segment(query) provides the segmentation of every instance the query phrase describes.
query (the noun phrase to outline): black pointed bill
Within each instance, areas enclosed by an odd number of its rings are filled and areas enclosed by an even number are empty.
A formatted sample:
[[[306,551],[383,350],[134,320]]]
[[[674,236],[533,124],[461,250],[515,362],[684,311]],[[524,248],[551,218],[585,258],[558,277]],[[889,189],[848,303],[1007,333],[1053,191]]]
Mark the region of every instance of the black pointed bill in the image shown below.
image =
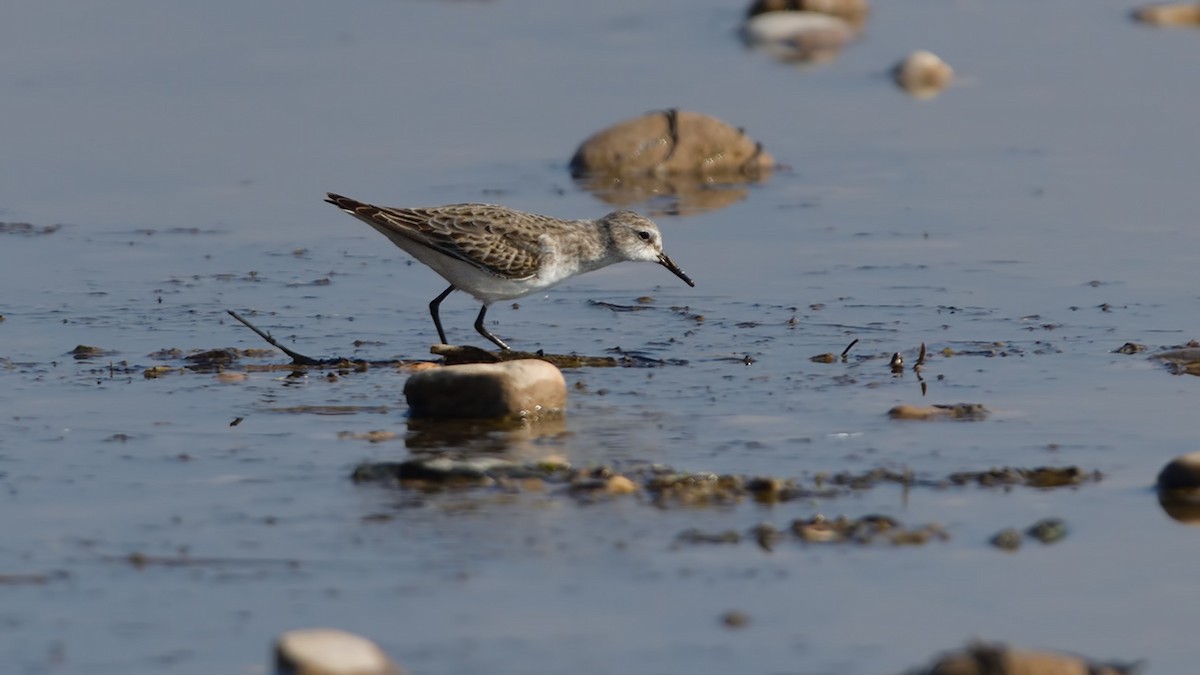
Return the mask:
[[[691,287],[695,286],[693,280],[680,268],[664,253],[659,256],[658,262],[669,270],[681,279]]]

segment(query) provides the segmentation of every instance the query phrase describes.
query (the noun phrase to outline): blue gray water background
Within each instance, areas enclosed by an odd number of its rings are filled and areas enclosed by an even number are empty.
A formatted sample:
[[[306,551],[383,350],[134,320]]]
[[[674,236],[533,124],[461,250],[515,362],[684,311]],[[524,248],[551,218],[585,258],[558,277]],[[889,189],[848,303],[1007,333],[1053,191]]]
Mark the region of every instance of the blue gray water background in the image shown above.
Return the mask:
[[[17,3],[0,25],[3,159],[0,163],[0,221],[64,226],[47,236],[0,236],[0,501],[0,574],[68,573],[47,583],[0,586],[0,652],[13,673],[264,673],[268,640],[286,628],[329,624],[372,636],[415,673],[702,672],[893,673],[975,636],[1121,659],[1147,658],[1152,674],[1194,671],[1197,532],[1164,516],[1149,488],[1168,458],[1195,449],[1195,380],[1111,351],[1127,341],[1170,346],[1196,337],[1200,207],[1196,203],[1199,34],[1131,24],[1126,2],[888,2],[875,7],[863,37],[832,62],[804,69],[775,62],[739,43],[740,3],[602,3],[469,2]],[[728,209],[660,219],[669,253],[698,283],[692,290],[657,266],[618,265],[490,313],[496,333],[518,348],[601,353],[615,346],[689,364],[678,368],[568,371],[573,400],[564,427],[507,441],[514,452],[558,454],[579,465],[648,459],[684,470],[791,476],[888,466],[931,476],[998,466],[1076,465],[1105,473],[1103,482],[1069,491],[873,490],[832,502],[663,511],[631,498],[585,507],[557,495],[417,495],[352,484],[346,476],[358,461],[406,458],[402,372],[294,380],[264,372],[232,385],[198,375],[147,380],[112,374],[113,361],[149,368],[153,350],[263,345],[223,313],[236,308],[304,354],[423,359],[434,334],[424,306],[445,284],[369,229],[320,201],[325,190],[397,206],[485,200],[563,217],[599,217],[609,207],[571,183],[565,165],[579,140],[616,121],[668,105],[709,113],[743,127],[788,166]],[[919,548],[673,547],[677,532],[780,524],[818,512],[944,523],[953,539]],[[932,101],[913,101],[891,85],[885,69],[916,47],[937,51],[959,71],[959,83]],[[896,403],[982,402],[993,414],[980,424],[902,424],[883,416]],[[1004,555],[985,543],[994,531],[1062,516],[1072,531],[1065,542]],[[922,341],[933,351],[924,398],[912,373],[893,378],[883,357],[898,350],[911,361]],[[442,305],[451,341],[472,342],[475,303],[457,294]],[[122,561],[132,552],[220,561],[211,565],[133,567]],[[852,354],[882,358],[826,366],[807,359],[860,339]],[[300,405],[363,405],[354,416],[302,415],[280,412]],[[66,353],[79,343],[115,350],[113,357],[76,363]],[[655,310],[614,314],[589,300],[628,304],[649,294]],[[338,432],[398,431],[392,443],[339,439]],[[728,631],[718,618],[732,608],[752,617],[745,630]],[[995,350],[998,356],[937,356],[943,350]]]

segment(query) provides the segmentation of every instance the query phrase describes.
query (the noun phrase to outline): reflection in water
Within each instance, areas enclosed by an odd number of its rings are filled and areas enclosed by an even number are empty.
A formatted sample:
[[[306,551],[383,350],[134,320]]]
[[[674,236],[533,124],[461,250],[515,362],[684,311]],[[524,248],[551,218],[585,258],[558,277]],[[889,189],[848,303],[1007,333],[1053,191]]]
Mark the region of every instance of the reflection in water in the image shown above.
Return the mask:
[[[405,446],[414,454],[435,454],[445,452],[499,454],[510,460],[537,461],[566,458],[568,432],[565,416],[557,415],[531,420],[494,421],[490,420],[409,420]]]
[[[1191,525],[1200,525],[1200,503],[1192,501],[1178,499],[1167,493],[1158,492],[1158,501],[1164,512],[1173,519],[1181,523]]]
[[[658,175],[622,176],[611,174],[593,174],[576,177],[576,183],[606,203],[623,208],[641,207],[653,215],[688,215],[721,209],[745,199],[749,191],[743,186],[759,179],[743,176],[723,176],[720,182],[709,176],[697,175],[678,175],[666,176]]]
[[[739,128],[706,114],[672,108],[653,112],[619,122],[592,135],[580,145],[570,162],[571,174],[578,184],[605,202],[623,207],[646,204],[655,214],[683,215],[719,209],[744,199],[747,193],[743,186],[765,180],[776,166],[772,155]]]
[[[1175,520],[1190,524],[1200,524],[1200,452],[1192,452],[1174,458],[1163,467],[1156,479],[1156,490],[1159,502],[1165,512]]]

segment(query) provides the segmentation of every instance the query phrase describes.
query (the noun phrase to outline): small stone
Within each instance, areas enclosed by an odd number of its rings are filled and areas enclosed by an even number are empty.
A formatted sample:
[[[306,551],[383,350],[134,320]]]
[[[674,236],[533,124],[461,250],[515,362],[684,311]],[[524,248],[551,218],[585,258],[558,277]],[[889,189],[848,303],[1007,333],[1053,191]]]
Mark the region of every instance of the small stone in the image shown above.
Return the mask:
[[[751,17],[743,26],[742,35],[747,44],[760,47],[776,58],[786,61],[817,62],[831,59],[847,44],[857,36],[856,28],[845,20],[828,14],[809,11],[784,11],[780,12],[769,12]]]
[[[1200,3],[1166,3],[1148,5],[1135,9],[1132,14],[1133,18],[1140,22],[1152,25],[1165,26],[1200,26]]]
[[[203,351],[186,356],[184,360],[189,363],[189,367],[194,370],[215,369],[220,366],[231,364],[239,359],[239,355],[236,349],[229,348],[223,349],[213,349]]]
[[[622,475],[615,475],[608,478],[605,484],[605,491],[611,494],[631,494],[637,491],[637,485],[630,479]]]
[[[895,83],[915,98],[926,99],[935,96],[950,84],[954,77],[954,70],[938,56],[928,51],[920,50],[911,53],[893,67],[891,72]]]
[[[721,616],[721,623],[725,626],[732,629],[742,628],[749,624],[750,619],[748,615],[743,612],[735,610],[732,610],[725,613]]]
[[[116,352],[114,352],[98,347],[79,344],[68,353],[77,360],[83,360],[111,355]]]
[[[887,414],[891,419],[906,420],[925,420],[948,419],[975,421],[986,419],[988,411],[982,404],[964,403],[956,404],[941,404],[930,406],[917,406],[905,404],[898,405],[889,410]]]
[[[175,369],[167,366],[153,366],[144,370],[143,374],[146,379],[154,379],[171,372]]]
[[[747,11],[747,18],[768,12],[781,11],[805,11],[823,13],[839,17],[856,25],[863,24],[869,12],[869,6],[867,0],[756,0]]]
[[[1125,344],[1115,350],[1114,353],[1117,353],[1129,355],[1143,352],[1146,350],[1146,346],[1138,343],[1126,342]]]
[[[792,532],[804,540],[810,542],[825,542],[842,541],[844,534],[823,516],[817,515],[807,520],[794,520],[791,526]]]
[[[215,378],[218,382],[227,383],[237,383],[242,382],[248,379],[248,375],[243,372],[221,372],[216,375]]]
[[[415,373],[406,382],[404,390],[413,418],[438,418],[475,419],[506,417],[527,418],[562,412],[566,406],[566,383],[561,371],[550,363],[536,359],[523,359],[499,363],[486,363],[455,365]]]
[[[994,535],[989,541],[993,546],[1002,550],[1011,552],[1019,549],[1022,541],[1022,534],[1014,528],[1007,528]]]
[[[1048,518],[1039,521],[1026,530],[1027,535],[1043,544],[1051,544],[1062,540],[1067,536],[1068,530],[1066,523],[1062,520],[1057,518]]]
[[[274,675],[402,675],[403,671],[373,642],[360,636],[338,629],[303,629],[285,632],[276,639]]]

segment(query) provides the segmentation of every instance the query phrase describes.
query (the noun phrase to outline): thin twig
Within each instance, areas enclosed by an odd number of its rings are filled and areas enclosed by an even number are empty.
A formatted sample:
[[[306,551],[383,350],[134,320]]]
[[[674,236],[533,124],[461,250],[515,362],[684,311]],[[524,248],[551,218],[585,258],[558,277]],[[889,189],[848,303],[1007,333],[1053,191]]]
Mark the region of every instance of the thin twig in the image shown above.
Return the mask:
[[[855,338],[852,342],[848,344],[842,352],[840,356],[844,361],[852,348],[856,345],[859,339]]]
[[[280,344],[268,333],[266,333],[232,310],[227,310],[228,314],[253,331],[261,337],[267,342],[280,350],[293,359],[293,364],[310,366],[317,365],[321,365],[321,361],[295,352]]]

